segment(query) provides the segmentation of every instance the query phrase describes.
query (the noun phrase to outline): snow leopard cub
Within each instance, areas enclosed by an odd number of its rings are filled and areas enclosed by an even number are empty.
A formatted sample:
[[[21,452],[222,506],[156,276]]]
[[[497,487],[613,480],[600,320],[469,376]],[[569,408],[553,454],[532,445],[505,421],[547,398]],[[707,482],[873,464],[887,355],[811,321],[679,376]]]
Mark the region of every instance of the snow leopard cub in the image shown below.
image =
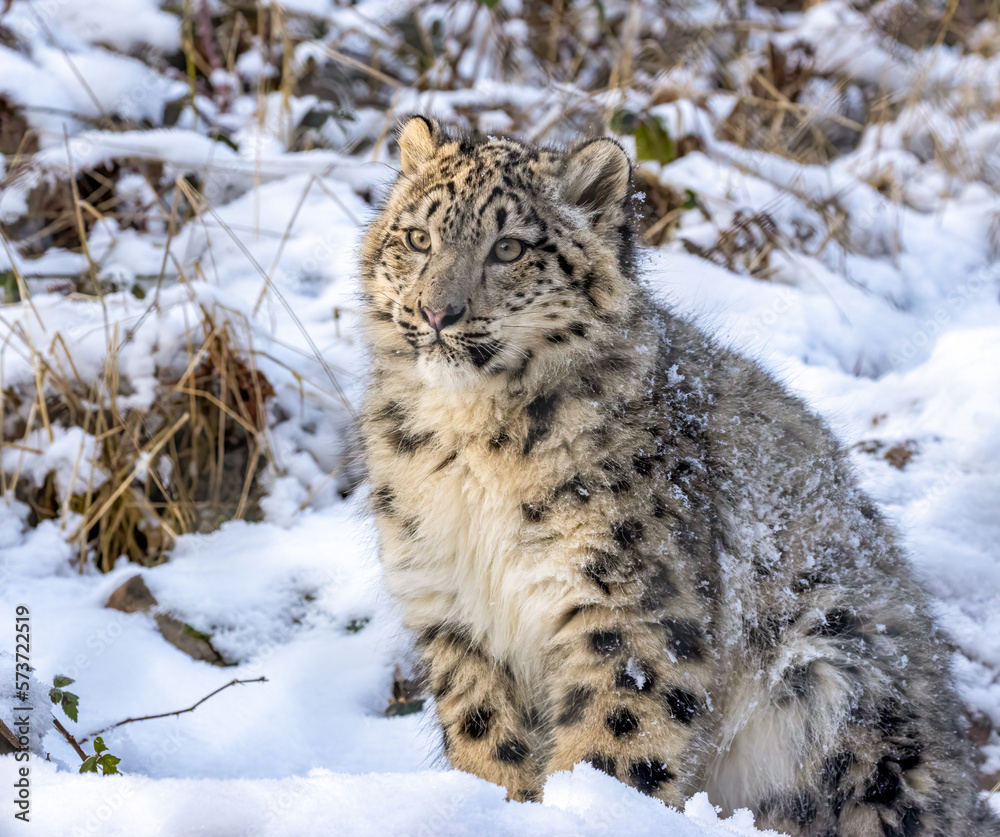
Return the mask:
[[[823,423],[758,367],[654,303],[635,274],[630,160],[617,143],[601,138],[561,152],[497,138],[450,136],[438,123],[419,117],[406,122],[399,137],[402,172],[362,242],[364,324],[373,363],[361,424],[386,583],[416,635],[451,765],[505,786],[512,800],[538,799],[547,775],[583,761],[675,806],[702,789],[726,811],[749,806],[762,825],[795,834],[852,837],[1000,834],[998,825],[979,801],[944,646],[890,528],[857,485],[844,453]]]

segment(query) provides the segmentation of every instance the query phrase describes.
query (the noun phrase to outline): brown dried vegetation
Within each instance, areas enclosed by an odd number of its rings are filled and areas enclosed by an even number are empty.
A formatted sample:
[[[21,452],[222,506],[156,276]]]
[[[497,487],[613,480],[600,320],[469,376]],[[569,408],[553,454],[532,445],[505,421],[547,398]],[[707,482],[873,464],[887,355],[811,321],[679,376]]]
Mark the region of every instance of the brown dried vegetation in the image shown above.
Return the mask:
[[[112,358],[100,392],[45,367],[45,406],[18,392],[3,392],[3,447],[24,448],[31,431],[53,427],[79,427],[98,440],[93,461],[76,463],[79,467],[105,475],[104,483],[61,497],[50,472],[42,485],[34,485],[17,470],[1,486],[32,507],[31,524],[47,519],[65,519],[69,510],[81,516],[68,538],[79,546],[81,570],[90,558],[102,572],[110,570],[121,557],[147,566],[160,562],[179,534],[211,531],[230,519],[260,519],[258,475],[266,453],[266,400],[275,393],[263,373],[250,367],[237,348],[228,324],[218,323],[204,310],[202,343],[189,346],[189,364],[180,377],[160,369],[157,397],[147,409],[119,409],[120,397],[129,394]]]

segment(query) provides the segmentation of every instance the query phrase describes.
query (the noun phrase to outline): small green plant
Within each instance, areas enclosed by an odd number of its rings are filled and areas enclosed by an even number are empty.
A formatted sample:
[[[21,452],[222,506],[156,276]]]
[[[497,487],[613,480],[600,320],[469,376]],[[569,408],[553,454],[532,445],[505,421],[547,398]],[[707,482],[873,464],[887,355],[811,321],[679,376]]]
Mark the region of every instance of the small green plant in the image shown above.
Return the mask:
[[[612,115],[610,123],[611,130],[619,134],[634,134],[636,145],[636,158],[638,162],[652,161],[667,165],[678,157],[677,143],[670,135],[661,117],[648,113],[637,113],[624,109],[620,109]]]
[[[183,629],[185,634],[193,638],[201,640],[205,642],[210,642],[212,636],[198,630],[192,626],[184,622]]]
[[[108,748],[100,736],[95,737],[93,745],[96,754],[88,757],[76,739],[58,720],[54,719],[55,726],[72,746],[83,760],[79,772],[99,772],[103,775],[116,774],[120,772],[117,767],[120,759],[107,752]],[[53,687],[48,694],[52,702],[61,707],[68,718],[74,722],[78,722],[78,713],[79,695],[66,691],[66,687],[74,683],[74,679],[61,675],[56,675],[53,679]]]
[[[19,302],[21,298],[16,275],[11,269],[6,271],[0,271],[0,288],[3,292],[3,303],[9,303]]]
[[[677,144],[670,135],[663,122],[659,117],[649,116],[639,122],[635,132],[636,146],[636,156],[638,161],[649,160],[664,164],[668,164],[677,158]]]
[[[73,693],[65,691],[65,687],[75,682],[73,679],[60,675],[56,675],[53,680],[53,687],[49,693],[52,703],[61,706],[65,714],[74,722],[78,722],[78,708],[79,696]]]
[[[93,744],[95,755],[88,757],[82,764],[79,770],[81,774],[87,772],[101,773],[102,775],[119,774],[118,766],[120,759],[110,754],[101,736],[97,736],[94,740]]]

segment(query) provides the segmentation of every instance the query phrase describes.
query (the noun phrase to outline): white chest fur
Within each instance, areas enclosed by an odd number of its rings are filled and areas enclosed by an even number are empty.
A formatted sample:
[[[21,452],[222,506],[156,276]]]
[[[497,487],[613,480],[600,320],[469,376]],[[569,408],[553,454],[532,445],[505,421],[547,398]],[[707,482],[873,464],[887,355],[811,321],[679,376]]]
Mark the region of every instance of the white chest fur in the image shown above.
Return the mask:
[[[387,588],[403,603],[405,620],[414,629],[442,623],[463,625],[499,659],[507,660],[529,683],[545,644],[569,603],[573,578],[550,544],[532,539],[520,507],[531,496],[529,477],[498,466],[496,454],[466,446],[447,467],[435,472],[432,457],[423,467],[414,462],[412,474],[395,471],[401,513],[420,521],[407,537],[382,537]]]

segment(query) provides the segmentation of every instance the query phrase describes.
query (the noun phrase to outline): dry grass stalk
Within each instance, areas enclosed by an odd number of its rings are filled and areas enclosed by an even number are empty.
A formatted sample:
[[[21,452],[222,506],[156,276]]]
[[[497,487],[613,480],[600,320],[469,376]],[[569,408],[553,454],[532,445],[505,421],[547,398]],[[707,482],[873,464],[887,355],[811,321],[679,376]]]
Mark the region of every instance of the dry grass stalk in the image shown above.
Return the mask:
[[[229,323],[216,321],[208,311],[202,310],[201,339],[190,344],[188,366],[179,379],[162,370],[158,396],[147,410],[119,409],[120,397],[129,393],[128,381],[120,380],[113,336],[103,381],[84,386],[78,376],[63,374],[36,352],[38,374],[35,391],[28,396],[10,389],[3,393],[5,430],[0,447],[31,452],[27,442],[31,433],[47,422],[63,428],[78,427],[97,440],[87,472],[105,476],[105,482],[60,496],[51,473],[40,486],[30,484],[17,469],[3,484],[3,490],[30,504],[32,524],[44,519],[62,519],[64,527],[70,510],[81,517],[67,538],[80,546],[81,567],[92,558],[99,570],[108,572],[121,557],[146,565],[158,563],[181,533],[211,531],[229,519],[258,519],[260,461],[268,454],[266,400],[275,393],[263,373],[249,366],[238,346]],[[82,450],[69,484],[74,486],[82,466]]]

